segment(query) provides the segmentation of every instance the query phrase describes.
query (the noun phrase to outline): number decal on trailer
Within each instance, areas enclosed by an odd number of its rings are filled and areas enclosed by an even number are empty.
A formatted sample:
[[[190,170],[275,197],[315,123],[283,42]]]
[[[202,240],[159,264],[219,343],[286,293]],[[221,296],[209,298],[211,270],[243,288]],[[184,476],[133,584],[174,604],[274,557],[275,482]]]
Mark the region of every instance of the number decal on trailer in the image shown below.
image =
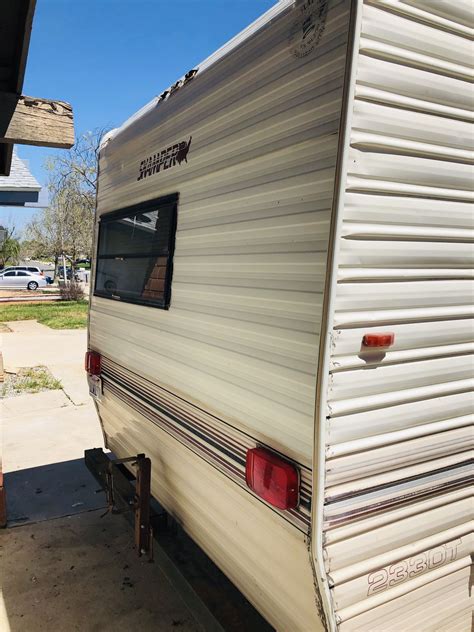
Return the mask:
[[[389,588],[405,582],[408,578],[413,578],[427,571],[441,567],[445,564],[456,560],[458,547],[462,542],[462,538],[439,546],[381,569],[375,571],[368,575],[368,589],[367,596],[375,595]]]
[[[388,571],[385,569],[380,569],[380,570],[370,574],[368,578],[369,587],[368,596],[374,594],[381,592],[387,588],[388,576]]]
[[[408,578],[408,560],[403,560],[397,564],[390,566],[389,571],[389,586],[393,586],[403,582]]]
[[[425,552],[413,558],[410,558],[409,563],[411,569],[409,572],[409,577],[413,577],[424,572],[428,569],[427,560],[427,556]]]

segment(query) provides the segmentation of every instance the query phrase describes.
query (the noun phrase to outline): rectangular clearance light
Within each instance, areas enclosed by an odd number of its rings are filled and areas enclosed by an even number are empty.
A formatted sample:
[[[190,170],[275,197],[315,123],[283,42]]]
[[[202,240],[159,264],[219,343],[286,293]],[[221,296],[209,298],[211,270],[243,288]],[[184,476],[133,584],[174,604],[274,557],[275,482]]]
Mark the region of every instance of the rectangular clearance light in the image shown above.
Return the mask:
[[[377,333],[364,334],[362,341],[362,346],[370,348],[388,348],[394,344],[395,336],[394,332],[381,332]]]
[[[267,449],[258,447],[248,450],[246,458],[246,481],[249,488],[270,504],[280,509],[285,510],[296,508],[299,500],[299,471],[294,465]]]
[[[92,351],[87,351],[85,357],[85,369],[88,374],[98,376],[101,372],[101,356],[99,353]]]

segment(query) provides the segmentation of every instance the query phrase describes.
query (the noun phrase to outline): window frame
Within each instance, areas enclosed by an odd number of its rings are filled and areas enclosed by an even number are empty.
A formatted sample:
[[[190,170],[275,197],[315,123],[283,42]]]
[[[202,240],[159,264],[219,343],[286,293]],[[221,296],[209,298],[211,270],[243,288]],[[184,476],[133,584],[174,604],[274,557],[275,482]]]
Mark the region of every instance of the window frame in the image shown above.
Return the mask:
[[[116,210],[101,215],[98,222],[98,231],[95,255],[94,296],[111,300],[165,310],[169,310],[171,303],[171,290],[177,223],[179,193],[176,192]],[[99,255],[99,249],[102,231],[105,224],[127,217],[135,213],[141,213],[156,210],[159,206],[173,204],[171,215],[170,228],[168,236],[168,255],[154,254],[150,256],[162,257],[166,256],[167,260],[163,304],[163,306],[146,299],[118,296],[97,289],[97,279],[100,260],[113,259],[122,256],[117,253],[113,255]],[[142,255],[131,254],[124,254],[123,257],[136,258],[146,258]]]

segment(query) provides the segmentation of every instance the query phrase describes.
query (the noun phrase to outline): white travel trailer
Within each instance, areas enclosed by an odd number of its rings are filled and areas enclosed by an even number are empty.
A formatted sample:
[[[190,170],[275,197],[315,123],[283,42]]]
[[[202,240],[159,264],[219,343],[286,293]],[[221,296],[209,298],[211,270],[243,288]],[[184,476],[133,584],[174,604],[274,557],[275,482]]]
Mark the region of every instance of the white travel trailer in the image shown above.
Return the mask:
[[[91,303],[89,338],[91,380],[107,446],[120,458],[144,452],[152,461],[152,493],[276,629],[287,631],[332,630],[374,632],[468,631],[471,625],[470,580],[472,543],[472,361],[472,148],[472,6],[470,0],[282,1],[106,138],[100,150],[95,269]]]

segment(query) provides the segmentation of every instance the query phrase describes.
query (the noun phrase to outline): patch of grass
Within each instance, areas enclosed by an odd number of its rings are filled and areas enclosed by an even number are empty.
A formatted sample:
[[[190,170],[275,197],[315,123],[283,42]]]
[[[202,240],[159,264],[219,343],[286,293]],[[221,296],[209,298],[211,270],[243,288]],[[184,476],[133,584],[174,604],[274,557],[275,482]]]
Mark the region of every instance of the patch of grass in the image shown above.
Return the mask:
[[[5,373],[5,381],[1,387],[0,394],[2,398],[9,397],[26,393],[36,393],[47,390],[58,390],[62,388],[61,382],[55,378],[45,366],[38,366],[36,367],[19,369],[17,373]]]
[[[0,305],[0,322],[16,321],[23,320],[36,320],[40,323],[54,329],[70,329],[85,328],[87,325],[88,301],[60,301],[52,303],[46,303],[26,305]]]

